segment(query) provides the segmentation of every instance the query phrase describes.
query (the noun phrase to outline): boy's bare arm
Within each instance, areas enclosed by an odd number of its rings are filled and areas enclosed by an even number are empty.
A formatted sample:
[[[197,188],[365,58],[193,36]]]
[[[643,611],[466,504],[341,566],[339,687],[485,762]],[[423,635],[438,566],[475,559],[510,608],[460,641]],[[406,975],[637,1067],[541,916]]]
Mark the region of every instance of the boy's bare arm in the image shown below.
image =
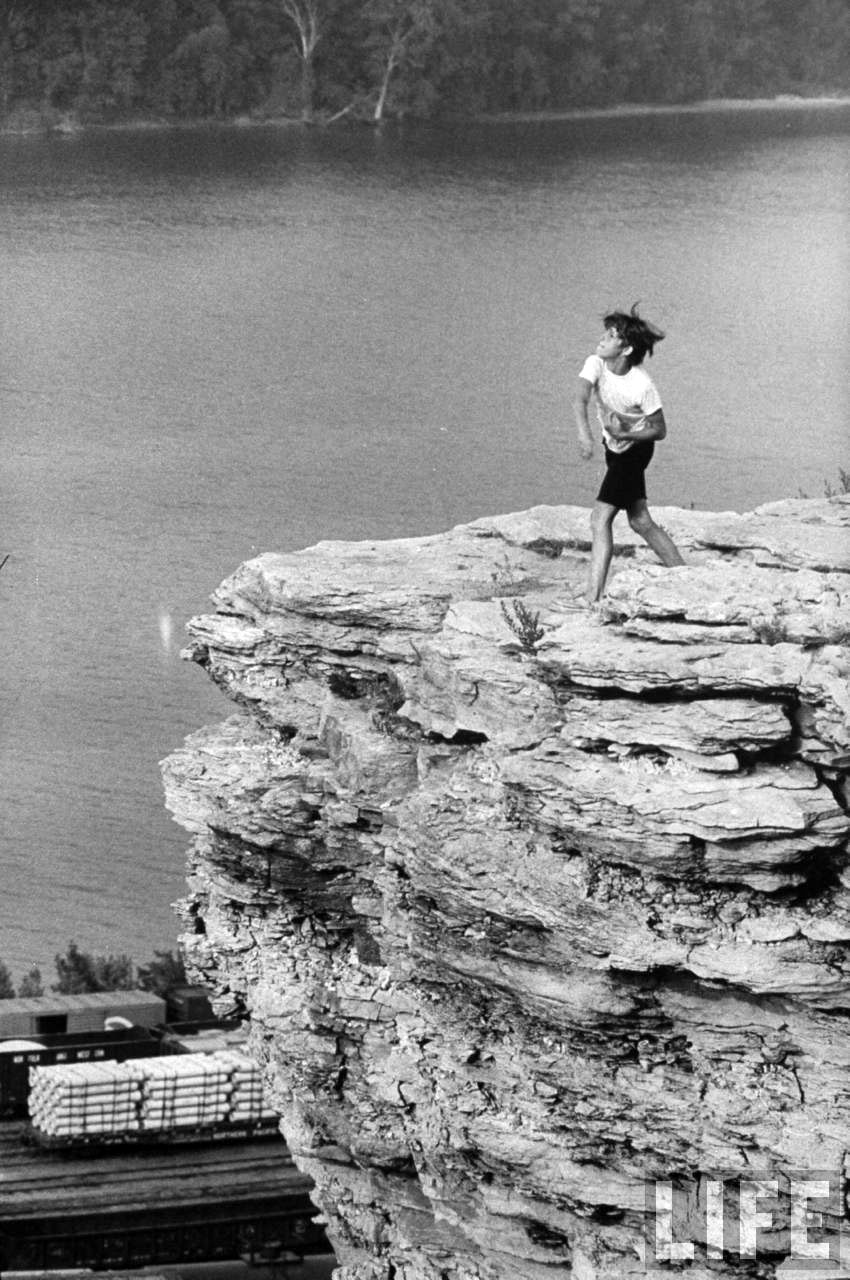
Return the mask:
[[[663,440],[666,435],[666,423],[663,410],[659,409],[646,417],[640,426],[631,425],[624,416],[616,415],[620,422],[607,425],[606,429],[613,438],[634,441],[650,441]]]
[[[589,459],[593,453],[594,444],[589,424],[588,409],[592,388],[592,384],[584,378],[579,377],[573,404],[580,451],[583,459]]]

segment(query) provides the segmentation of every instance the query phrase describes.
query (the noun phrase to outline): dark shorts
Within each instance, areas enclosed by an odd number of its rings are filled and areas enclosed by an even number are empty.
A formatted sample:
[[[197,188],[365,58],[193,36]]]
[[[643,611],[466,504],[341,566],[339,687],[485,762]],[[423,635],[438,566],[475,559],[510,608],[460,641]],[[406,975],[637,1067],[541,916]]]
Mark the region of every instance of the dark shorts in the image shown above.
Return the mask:
[[[626,509],[642,498],[646,500],[645,471],[653,455],[654,449],[654,441],[637,441],[631,445],[629,449],[621,453],[615,453],[605,447],[607,469],[597,496],[597,500],[620,509]]]

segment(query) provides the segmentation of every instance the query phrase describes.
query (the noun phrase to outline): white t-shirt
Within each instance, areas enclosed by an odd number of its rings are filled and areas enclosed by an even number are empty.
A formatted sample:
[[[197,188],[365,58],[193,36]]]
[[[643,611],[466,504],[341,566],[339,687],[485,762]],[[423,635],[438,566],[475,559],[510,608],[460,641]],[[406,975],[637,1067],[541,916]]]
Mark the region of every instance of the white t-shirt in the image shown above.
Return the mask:
[[[646,417],[662,407],[660,397],[654,383],[642,366],[634,366],[622,375],[612,374],[599,355],[590,355],[584,363],[579,376],[592,384],[594,389],[598,416],[605,442],[609,450],[619,453],[629,449],[635,441],[616,439],[609,435],[607,427],[616,420],[615,414],[621,415],[634,425],[642,425]]]

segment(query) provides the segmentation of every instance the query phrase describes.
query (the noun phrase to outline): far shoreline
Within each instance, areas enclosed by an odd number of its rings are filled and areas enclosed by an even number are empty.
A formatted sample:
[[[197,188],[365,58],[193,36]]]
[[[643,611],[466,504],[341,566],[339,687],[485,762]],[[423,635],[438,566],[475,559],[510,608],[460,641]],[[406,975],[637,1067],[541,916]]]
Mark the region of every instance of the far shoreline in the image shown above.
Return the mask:
[[[592,107],[555,110],[479,113],[471,118],[477,122],[490,123],[525,123],[593,118],[614,118],[643,115],[699,114],[748,110],[770,110],[850,107],[850,96],[832,95],[808,96],[792,94],[781,94],[771,97],[749,98],[708,98],[686,103],[625,103],[604,107]]]
[[[451,116],[422,119],[388,117],[379,123],[367,118],[336,116],[324,121],[319,114],[309,123],[296,116],[260,116],[242,115],[221,119],[207,117],[175,119],[142,116],[118,121],[79,121],[72,112],[59,113],[54,120],[0,121],[0,137],[13,138],[51,135],[72,136],[98,131],[124,132],[139,131],[176,131],[200,128],[284,128],[325,129],[341,123],[371,129],[409,125],[440,127],[467,125],[530,124],[646,116],[703,115],[749,111],[796,111],[850,108],[850,95],[825,95],[807,96],[788,93],[756,98],[713,98],[681,103],[620,103],[609,106],[581,107],[550,110],[482,112],[461,117]]]

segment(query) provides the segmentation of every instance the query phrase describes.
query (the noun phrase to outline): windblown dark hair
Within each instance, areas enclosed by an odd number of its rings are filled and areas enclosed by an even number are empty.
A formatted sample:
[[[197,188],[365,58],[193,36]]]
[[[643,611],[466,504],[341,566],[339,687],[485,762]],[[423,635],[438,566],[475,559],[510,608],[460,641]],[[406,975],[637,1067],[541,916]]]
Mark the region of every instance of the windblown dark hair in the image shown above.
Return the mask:
[[[637,308],[638,304],[634,303],[630,312],[615,311],[603,317],[603,322],[606,328],[614,328],[622,339],[632,348],[627,357],[630,368],[641,364],[647,355],[652,356],[655,344],[665,338],[665,333],[638,315]]]

